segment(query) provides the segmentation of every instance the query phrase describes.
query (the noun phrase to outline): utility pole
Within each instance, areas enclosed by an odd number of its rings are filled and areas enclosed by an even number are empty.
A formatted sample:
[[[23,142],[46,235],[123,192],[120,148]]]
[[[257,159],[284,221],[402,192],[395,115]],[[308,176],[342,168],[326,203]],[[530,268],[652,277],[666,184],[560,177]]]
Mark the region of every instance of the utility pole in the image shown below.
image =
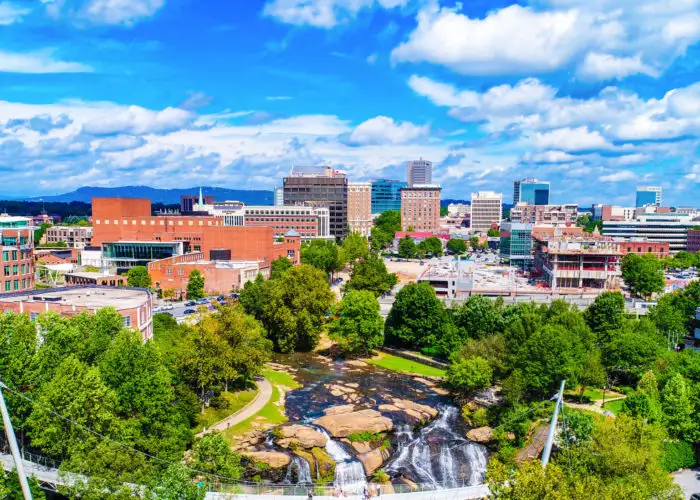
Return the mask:
[[[16,470],[25,500],[32,500],[32,496],[24,469],[21,455],[8,411],[5,402],[2,389],[6,387],[1,381],[0,384],[0,410],[8,441],[16,468]]]
[[[546,442],[542,456],[542,463],[543,467],[546,467],[549,461],[553,444],[560,407],[563,403],[563,397],[565,384],[565,380],[562,380],[559,392],[556,397],[556,401],[554,411],[551,419],[550,426]]]

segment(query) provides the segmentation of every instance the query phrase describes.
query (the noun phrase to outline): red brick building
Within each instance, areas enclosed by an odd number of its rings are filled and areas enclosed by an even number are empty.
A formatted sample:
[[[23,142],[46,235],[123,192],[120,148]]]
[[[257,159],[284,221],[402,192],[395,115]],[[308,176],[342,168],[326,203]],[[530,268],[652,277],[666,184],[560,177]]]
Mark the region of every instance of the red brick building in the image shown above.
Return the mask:
[[[632,241],[619,241],[620,251],[622,255],[632,253],[640,255],[644,255],[650,253],[655,255],[660,259],[670,256],[670,242],[656,242],[645,240],[636,241],[632,240]]]
[[[182,253],[201,252],[205,259],[218,260],[261,260],[266,267],[277,257],[288,257],[295,265],[300,262],[300,240],[298,236],[288,238],[282,243],[275,243],[273,229],[269,227],[247,227],[225,226],[224,219],[211,216],[151,215],[151,201],[146,199],[106,198],[94,198],[92,202],[93,218],[93,246],[102,246],[104,255],[106,245],[138,243],[146,242],[155,244],[176,243],[182,247]],[[142,259],[148,261],[155,260],[160,257]]]
[[[0,236],[2,243],[1,253],[2,261],[2,272],[0,276],[0,293],[14,292],[33,289],[34,283],[33,229],[29,225],[32,219],[19,217],[3,216],[0,219]]]
[[[187,287],[190,275],[196,268],[203,276],[205,281],[204,288],[206,294],[223,294],[242,289],[246,282],[254,280],[259,273],[268,278],[270,271],[270,266],[258,261],[224,261],[206,260],[201,252],[197,252],[154,261],[148,264],[148,271],[154,286],[163,290],[171,289],[175,291],[175,297],[184,297]]]
[[[694,253],[700,251],[700,229],[688,229],[687,246],[687,251]]]

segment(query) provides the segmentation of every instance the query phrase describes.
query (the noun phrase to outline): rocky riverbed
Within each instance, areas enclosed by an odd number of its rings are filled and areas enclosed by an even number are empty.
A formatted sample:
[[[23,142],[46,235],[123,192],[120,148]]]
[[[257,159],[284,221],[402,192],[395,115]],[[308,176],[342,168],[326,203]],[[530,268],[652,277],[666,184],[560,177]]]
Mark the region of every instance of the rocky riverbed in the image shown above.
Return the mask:
[[[482,483],[487,457],[486,448],[465,438],[467,430],[456,407],[452,406],[438,380],[395,373],[356,360],[336,361],[314,354],[295,354],[276,357],[273,368],[290,372],[303,387],[286,393],[285,410],[290,421],[241,443],[241,452],[248,460],[247,477],[289,484],[332,483],[346,491],[358,491],[364,488],[368,477],[382,469],[396,482],[429,484],[435,488]]]

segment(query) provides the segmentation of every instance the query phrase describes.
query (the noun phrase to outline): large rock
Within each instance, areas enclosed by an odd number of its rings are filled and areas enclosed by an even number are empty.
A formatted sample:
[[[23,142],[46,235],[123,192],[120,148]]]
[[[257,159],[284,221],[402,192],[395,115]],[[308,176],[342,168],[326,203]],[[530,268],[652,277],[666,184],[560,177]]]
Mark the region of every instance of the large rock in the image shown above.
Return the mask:
[[[379,410],[383,412],[396,413],[402,414],[407,422],[412,424],[417,423],[426,422],[437,416],[438,412],[436,409],[426,405],[416,403],[412,401],[394,398],[392,404],[383,404],[379,406]]]
[[[314,423],[324,428],[334,437],[339,438],[346,437],[352,434],[367,432],[375,433],[393,430],[393,424],[390,419],[381,415],[378,411],[370,409],[363,410],[333,415],[326,415],[316,420]]]
[[[467,438],[472,441],[478,443],[482,444],[490,442],[493,438],[493,430],[491,427],[485,426],[483,427],[475,428],[467,432]]]
[[[289,425],[278,427],[275,431],[275,443],[283,448],[298,447],[309,449],[316,447],[324,447],[328,439],[323,434],[310,427],[302,425]]]
[[[261,451],[257,452],[244,452],[242,455],[256,462],[261,462],[267,464],[270,468],[277,469],[287,467],[291,460],[290,456],[284,453],[269,451]]]
[[[389,459],[391,455],[388,449],[381,447],[358,455],[357,457],[362,463],[365,469],[367,475],[371,475],[383,465],[385,461]]]
[[[355,409],[355,405],[351,404],[335,406],[325,409],[324,411],[324,415],[334,415],[353,412]]]

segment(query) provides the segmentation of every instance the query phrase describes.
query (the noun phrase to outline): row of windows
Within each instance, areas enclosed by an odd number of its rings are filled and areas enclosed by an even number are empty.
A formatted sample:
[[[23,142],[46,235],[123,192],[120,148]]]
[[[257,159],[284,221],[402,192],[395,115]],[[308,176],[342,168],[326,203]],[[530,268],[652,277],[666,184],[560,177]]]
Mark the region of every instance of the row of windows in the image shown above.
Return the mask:
[[[6,250],[3,253],[3,262],[15,261],[19,259],[22,260],[31,258],[31,251],[27,250],[14,250],[10,251]]]
[[[4,288],[5,292],[16,291],[22,289],[26,289],[31,284],[31,280],[24,277],[21,281],[17,279],[12,281],[9,280],[5,281]],[[21,284],[21,288],[20,287]]]
[[[156,225],[156,220],[152,219],[148,225],[146,220],[141,220],[141,226],[149,225],[153,226]],[[220,222],[216,221],[207,220],[207,226],[218,226]],[[177,222],[178,227],[184,225],[182,220],[177,220],[177,221],[171,221],[171,224],[175,224]],[[196,225],[200,226],[204,226],[204,220],[199,220]],[[195,222],[192,220],[188,220],[188,226],[194,226]],[[162,226],[166,225],[164,220],[159,220],[158,225]],[[119,220],[115,219],[113,222],[115,226],[120,224]],[[109,225],[111,220],[104,220],[104,225]],[[128,220],[122,221],[122,225],[129,225]],[[95,224],[97,225],[101,224],[101,220],[94,220]],[[137,225],[137,220],[132,220],[131,225]]]
[[[16,275],[20,274],[20,268],[21,270],[21,274],[27,274],[27,272],[30,272],[30,266],[27,264],[21,264],[21,269],[19,265],[16,264],[12,266],[12,268],[8,265],[4,265],[4,276],[6,277],[12,275]]]

